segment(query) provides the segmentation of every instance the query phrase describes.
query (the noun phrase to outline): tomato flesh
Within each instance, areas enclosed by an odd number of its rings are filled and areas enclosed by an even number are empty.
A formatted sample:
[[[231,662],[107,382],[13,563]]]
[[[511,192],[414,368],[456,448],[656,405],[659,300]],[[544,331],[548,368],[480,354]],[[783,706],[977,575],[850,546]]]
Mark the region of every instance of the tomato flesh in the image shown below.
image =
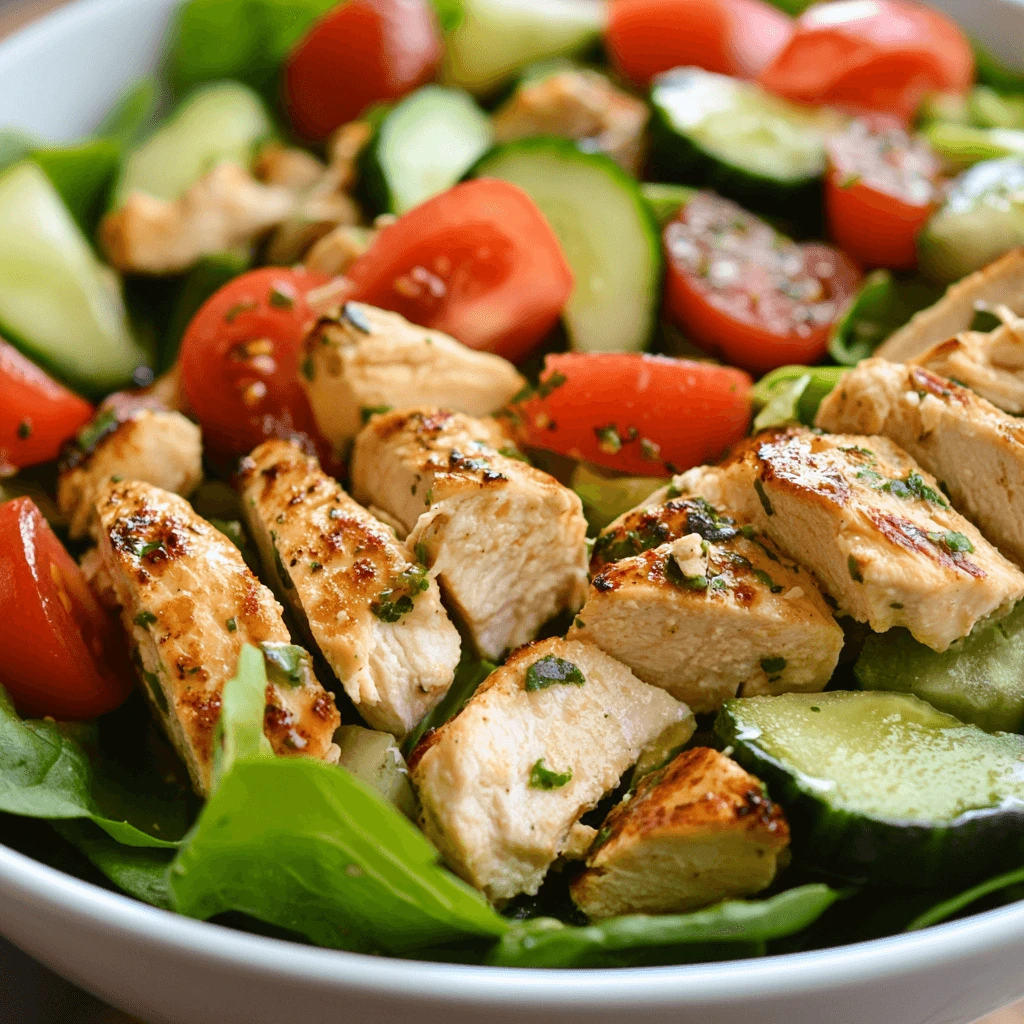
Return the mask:
[[[760,79],[765,88],[800,103],[833,105],[850,110],[885,112],[909,121],[926,93],[933,91],[965,93],[972,85],[974,70],[973,50],[961,29],[949,18],[925,6],[905,0],[844,0],[813,5],[797,19],[795,31],[784,49],[764,71]]]
[[[554,233],[531,199],[520,188],[502,181],[483,178],[460,184],[415,208],[381,231],[370,249],[346,273],[352,284],[351,298],[400,313],[414,323],[444,331],[470,347],[493,352],[516,362],[529,353],[552,329],[572,291],[573,277]]]
[[[703,192],[688,202],[676,219],[667,224],[662,234],[668,267],[666,301],[669,314],[693,342],[734,364],[759,375],[786,364],[812,364],[822,357],[827,346],[829,330],[855,294],[860,278],[859,270],[845,254],[824,244],[799,245],[778,234],[771,226],[730,201]]]
[[[93,417],[93,406],[54,380],[12,346],[0,339],[0,476],[11,474],[18,469],[55,459],[63,446]]]
[[[638,476],[666,476],[703,463],[716,461],[723,452],[746,435],[750,424],[752,379],[740,369],[646,354],[565,354],[548,355],[537,392],[513,406],[509,413],[521,443]]]
[[[436,18],[429,0],[347,0],[319,19],[291,53],[284,74],[285,104],[296,133],[310,140],[323,140],[337,127],[360,116],[373,103],[395,100],[432,79],[443,54]]]
[[[17,498],[0,505],[0,647],[3,651],[0,678],[20,714],[29,717],[51,716],[58,719],[89,719],[110,711],[121,705],[132,690],[132,672],[123,635],[117,622],[97,603],[80,569],[60,543],[30,498]]]
[[[610,8],[606,42],[613,62],[621,73],[640,88],[649,87],[652,77],[676,67],[695,66],[726,75],[753,78],[772,61],[789,39],[794,22],[787,15],[762,0],[615,0]]]
[[[203,428],[204,444],[218,457],[227,459],[245,454],[269,437],[306,437],[312,441],[323,461],[332,459],[330,447],[319,433],[299,378],[300,356],[303,340],[315,324],[316,316],[307,303],[307,293],[329,282],[326,275],[284,268],[264,268],[241,275],[211,296],[191,321],[183,337],[180,354],[181,384],[187,403]]]
[[[913,138],[900,127],[874,128],[862,121],[854,121],[845,132],[831,139],[828,146],[829,164],[825,187],[825,204],[830,236],[842,249],[864,265],[909,270],[916,267],[916,238],[940,201],[938,182],[940,163],[938,157],[923,140]]]

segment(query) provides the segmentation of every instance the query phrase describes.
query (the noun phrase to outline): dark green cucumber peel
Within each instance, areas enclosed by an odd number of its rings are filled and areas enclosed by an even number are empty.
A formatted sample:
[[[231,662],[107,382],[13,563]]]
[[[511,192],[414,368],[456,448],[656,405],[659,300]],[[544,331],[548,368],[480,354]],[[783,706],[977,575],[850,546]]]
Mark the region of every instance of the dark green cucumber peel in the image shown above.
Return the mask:
[[[790,694],[727,701],[715,723],[716,738],[738,763],[765,781],[774,800],[784,807],[792,830],[794,855],[808,868],[855,883],[927,888],[969,885],[1019,865],[1024,857],[1024,773],[1013,779],[1024,760],[1024,738],[1007,734],[990,735],[940,712],[911,695],[836,691],[822,694]],[[810,772],[796,765],[793,744],[804,739],[812,757],[835,762]],[[875,776],[856,792],[866,769]],[[970,786],[977,799],[955,795],[958,784],[963,795]]]

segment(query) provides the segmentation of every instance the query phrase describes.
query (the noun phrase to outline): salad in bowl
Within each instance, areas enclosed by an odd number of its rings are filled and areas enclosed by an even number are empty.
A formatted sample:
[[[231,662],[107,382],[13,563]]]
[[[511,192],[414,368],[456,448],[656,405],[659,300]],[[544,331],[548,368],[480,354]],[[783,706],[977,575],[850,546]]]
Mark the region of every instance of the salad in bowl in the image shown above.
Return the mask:
[[[1020,898],[1024,881],[1024,426],[1024,81],[975,46],[945,15],[909,0],[770,4],[761,0],[187,0],[174,15],[162,74],[135,83],[90,138],[59,147],[13,129],[0,133],[0,803],[4,842],[48,863],[177,913],[341,950],[505,967],[620,967],[730,960],[833,946],[916,928]]]

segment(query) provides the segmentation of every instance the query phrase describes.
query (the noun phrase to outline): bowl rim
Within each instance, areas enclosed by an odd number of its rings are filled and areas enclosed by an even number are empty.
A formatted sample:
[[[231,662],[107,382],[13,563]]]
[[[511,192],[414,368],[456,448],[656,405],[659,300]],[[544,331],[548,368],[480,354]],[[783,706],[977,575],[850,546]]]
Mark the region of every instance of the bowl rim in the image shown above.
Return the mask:
[[[1024,900],[919,931],[818,950],[704,964],[612,969],[536,969],[453,964],[360,954],[271,938],[181,916],[77,878],[0,844],[0,882],[6,898],[58,913],[140,945],[226,968],[248,970],[258,964],[261,976],[382,998],[413,998],[454,1007],[493,1005],[495,998],[522,1009],[589,1010],[598,1002],[603,1008],[627,1010],[636,1006],[640,983],[645,1008],[785,998],[797,992],[828,992],[860,984],[877,984],[1024,941]],[[99,15],[104,8],[132,10],[141,0],[75,0],[0,40],[0,65],[19,51],[45,49],[50,40]],[[584,977],[586,986],[569,983]]]
[[[543,969],[452,964],[362,954],[271,938],[181,916],[80,879],[0,844],[0,883],[8,897],[37,909],[54,911],[133,944],[176,955],[179,959],[202,958],[208,965],[245,971],[258,964],[263,977],[379,998],[408,998],[467,1008],[500,1000],[522,1009],[585,1010],[599,1003],[603,1008],[625,1010],[635,1006],[641,983],[645,1008],[778,999],[799,993],[828,992],[865,984],[876,985],[1024,941],[1024,900],[919,931],[823,949],[732,961],[662,967]],[[569,983],[585,979],[585,985]]]

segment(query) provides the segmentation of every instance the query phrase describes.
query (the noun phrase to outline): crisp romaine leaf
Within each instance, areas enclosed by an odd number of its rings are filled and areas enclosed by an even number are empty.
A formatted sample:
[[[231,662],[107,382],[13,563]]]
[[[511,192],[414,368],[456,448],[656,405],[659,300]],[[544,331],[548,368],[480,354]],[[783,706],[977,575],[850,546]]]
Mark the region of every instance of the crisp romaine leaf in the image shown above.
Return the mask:
[[[727,901],[710,908],[687,914],[658,916],[636,915],[615,918],[585,927],[572,927],[547,917],[513,924],[490,954],[489,963],[499,966],[556,968],[622,966],[641,966],[654,961],[660,963],[683,962],[693,959],[694,947],[726,944],[725,957],[749,955],[750,947],[791,935],[812,924],[840,897],[840,893],[823,884],[808,884],[760,901]]]
[[[127,894],[162,909],[171,909],[167,879],[168,869],[173,858],[172,850],[122,846],[88,821],[65,820],[51,823],[61,837],[74,846],[107,878]]]
[[[96,132],[98,138],[110,140],[127,149],[133,147],[151,124],[161,102],[161,86],[151,75],[140,79],[129,87],[104,118]]]
[[[106,207],[111,188],[120,166],[122,149],[119,143],[106,139],[95,139],[70,146],[35,149],[30,156],[41,167],[60,195],[68,209],[86,236],[91,238]]]
[[[17,815],[52,820],[89,818],[115,840],[128,846],[174,847],[182,815],[157,774],[140,772],[128,784],[125,771],[117,768],[99,749],[99,738],[95,726],[20,719],[6,691],[0,686],[0,810]],[[162,839],[152,835],[153,829],[162,832]]]
[[[936,302],[942,295],[942,286],[918,277],[898,278],[885,270],[877,270],[867,275],[855,300],[845,315],[835,324],[829,344],[829,353],[836,362],[850,367],[872,355],[876,348],[918,311]]]
[[[464,11],[462,0],[432,0],[440,26],[445,33],[453,31],[461,24],[464,17]]]
[[[1024,93],[1024,71],[1008,67],[996,58],[983,46],[975,41],[973,45],[975,55],[976,73],[978,81],[993,88],[999,92],[1011,94],[1018,93]]]
[[[202,919],[237,910],[264,922],[295,932],[321,945],[352,950],[400,953],[433,944],[476,938],[486,941],[501,937],[508,925],[474,890],[438,865],[436,851],[420,832],[378,794],[343,769],[313,759],[266,757],[254,735],[262,726],[266,678],[262,656],[254,650],[241,658],[238,673],[224,689],[223,739],[230,752],[222,756],[219,783],[171,867],[170,882],[173,906],[181,913]]]
[[[444,697],[421,721],[409,734],[402,743],[402,753],[408,757],[416,745],[426,732],[439,727],[459,713],[476,691],[482,682],[497,668],[495,664],[483,659],[478,659],[473,655],[469,644],[464,640],[459,664],[452,684]]]
[[[937,904],[915,918],[907,927],[907,931],[919,930],[939,923],[965,910],[970,906],[983,898],[1002,891],[1024,885],[1024,868],[1019,868],[988,880]]]
[[[812,427],[819,406],[824,397],[829,394],[845,371],[846,367],[826,366],[812,367],[793,365],[778,368],[765,376],[755,386],[753,393],[754,405],[759,411],[752,425],[755,431],[789,423],[801,423]]]

